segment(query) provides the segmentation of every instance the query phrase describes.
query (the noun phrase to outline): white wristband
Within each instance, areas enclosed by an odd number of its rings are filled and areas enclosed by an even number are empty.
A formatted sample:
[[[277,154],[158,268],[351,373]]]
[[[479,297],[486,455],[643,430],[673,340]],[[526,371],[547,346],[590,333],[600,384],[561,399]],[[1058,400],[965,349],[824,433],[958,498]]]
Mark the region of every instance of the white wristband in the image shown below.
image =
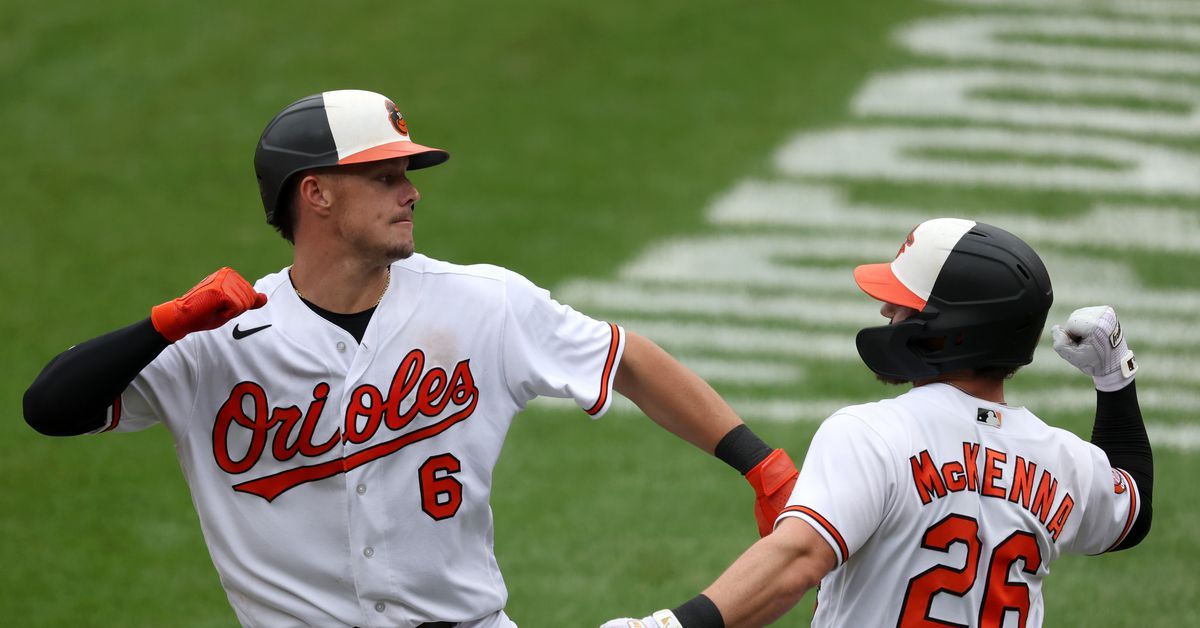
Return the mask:
[[[1114,392],[1123,389],[1132,381],[1139,368],[1134,353],[1128,349],[1121,359],[1119,370],[1104,375],[1093,377],[1096,389],[1105,392]]]

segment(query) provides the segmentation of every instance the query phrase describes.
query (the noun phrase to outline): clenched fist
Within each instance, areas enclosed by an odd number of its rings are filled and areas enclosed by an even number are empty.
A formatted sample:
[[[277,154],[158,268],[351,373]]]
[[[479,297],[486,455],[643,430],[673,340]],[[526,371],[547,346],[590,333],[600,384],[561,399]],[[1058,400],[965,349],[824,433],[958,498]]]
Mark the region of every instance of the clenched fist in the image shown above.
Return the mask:
[[[1085,373],[1092,376],[1097,389],[1104,392],[1112,392],[1122,389],[1133,380],[1138,368],[1133,352],[1129,348],[1122,328],[1114,310],[1108,306],[1095,306],[1077,309],[1070,316],[1065,326],[1053,325],[1052,332],[1054,349],[1062,357]]]
[[[248,310],[261,307],[267,303],[266,295],[255,291],[252,285],[230,268],[224,267],[207,277],[181,297],[152,308],[151,321],[155,329],[170,342],[175,342],[192,332],[217,328]]]

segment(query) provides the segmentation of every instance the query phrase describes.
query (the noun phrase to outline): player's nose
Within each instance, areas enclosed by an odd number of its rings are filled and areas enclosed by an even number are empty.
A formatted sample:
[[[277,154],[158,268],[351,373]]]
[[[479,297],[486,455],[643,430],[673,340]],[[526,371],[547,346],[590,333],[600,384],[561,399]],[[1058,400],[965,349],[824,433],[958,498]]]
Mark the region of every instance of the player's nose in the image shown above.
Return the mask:
[[[421,197],[419,190],[409,181],[406,181],[406,185],[401,188],[399,200],[400,205],[415,208],[416,203],[420,201]]]
[[[917,310],[908,307],[885,302],[880,309],[880,314],[886,318],[892,323],[897,323],[908,318],[917,313]]]

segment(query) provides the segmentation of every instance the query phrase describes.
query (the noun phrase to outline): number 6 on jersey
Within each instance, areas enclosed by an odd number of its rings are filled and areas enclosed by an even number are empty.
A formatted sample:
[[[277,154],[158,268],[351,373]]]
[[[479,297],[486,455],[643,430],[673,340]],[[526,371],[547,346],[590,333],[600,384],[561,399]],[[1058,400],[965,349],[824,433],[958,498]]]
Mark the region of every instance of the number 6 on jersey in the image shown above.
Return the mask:
[[[463,484],[451,476],[461,470],[461,463],[454,455],[447,453],[429,457],[418,470],[422,501],[422,510],[434,520],[442,520],[454,517],[461,505]]]

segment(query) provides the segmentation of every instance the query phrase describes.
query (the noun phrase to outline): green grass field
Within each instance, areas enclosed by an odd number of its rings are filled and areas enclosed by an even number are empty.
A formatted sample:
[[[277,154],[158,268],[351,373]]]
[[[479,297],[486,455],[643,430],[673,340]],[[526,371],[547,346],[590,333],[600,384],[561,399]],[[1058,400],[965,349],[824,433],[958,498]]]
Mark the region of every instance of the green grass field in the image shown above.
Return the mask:
[[[21,394],[49,358],[71,345],[136,320],[222,264],[255,278],[290,263],[290,249],[263,221],[250,160],[262,126],[281,106],[311,92],[352,87],[382,91],[400,104],[416,140],[450,150],[449,164],[414,176],[423,196],[417,220],[417,249],[444,260],[501,264],[568,295],[579,280],[633,284],[628,265],[670,239],[758,231],[714,221],[708,209],[742,181],[787,179],[778,152],[797,132],[891,124],[909,128],[1038,127],[1037,110],[1019,121],[979,122],[857,111],[856,95],[872,75],[909,68],[1022,68],[1031,61],[927,57],[897,43],[898,28],[929,16],[1056,16],[1178,26],[1165,36],[1062,35],[1060,41],[1184,56],[1179,70],[1116,68],[1115,77],[1169,80],[1180,94],[1063,98],[1063,103],[1124,106],[1123,122],[1146,112],[1197,112],[1200,80],[1185,62],[1196,57],[1199,14],[1184,1],[1160,0],[1135,17],[1099,0],[1094,13],[1010,4],[856,0],[827,4],[791,2],[552,2],[260,3],[115,1],[89,4],[6,4],[0,7],[0,63],[5,245],[0,251],[2,360],[7,374],[0,396],[0,624],[19,626],[228,626],[236,623],[209,559],[167,430],[58,440],[37,435],[21,420]],[[1195,433],[1200,364],[1196,332],[1200,255],[1198,194],[1150,175],[1139,189],[982,184],[837,173],[795,178],[835,186],[848,203],[987,217],[996,213],[1044,221],[1077,219],[1099,205],[1125,208],[1122,221],[1092,224],[1073,240],[1050,244],[1059,300],[1086,299],[1087,261],[1116,253],[1122,265],[1091,277],[1101,288],[1117,271],[1129,273],[1114,299],[1138,309],[1126,327],[1143,360],[1147,417],[1172,430],[1156,441],[1155,530],[1132,553],[1057,562],[1045,588],[1047,626],[1200,626],[1199,451],[1182,440]],[[537,405],[516,419],[495,475],[496,551],[510,590],[508,613],[522,626],[594,626],[609,618],[677,605],[705,586],[756,537],[749,488],[728,468],[626,411],[592,422],[581,412]],[[733,400],[813,401],[819,415],[836,409],[830,400],[867,400],[890,394],[853,361],[749,352],[731,357],[710,345],[689,346],[664,335],[661,344],[713,369],[715,387]],[[1087,437],[1091,427],[1087,404],[1055,405],[1059,389],[1087,393],[1089,383],[1060,370],[1018,376],[1013,389],[1048,402],[1043,417]],[[1085,129],[1090,136],[1166,146],[1182,157],[1155,162],[1162,168],[1200,158],[1200,133],[1182,121],[1178,130]],[[791,263],[836,273],[893,253],[902,229],[880,229],[867,236],[818,225],[803,233],[888,242],[864,259],[857,249]],[[731,325],[746,321],[733,314],[649,312],[603,301],[578,307],[612,320]],[[801,459],[816,422],[746,415],[757,433]],[[726,380],[733,358],[799,370],[789,379]],[[832,334],[850,344],[854,324],[775,321],[756,330]],[[1143,234],[1170,244],[1114,247],[1110,239]],[[1121,168],[1104,155],[1067,159],[1081,168]],[[811,595],[780,624],[807,625]],[[1053,46],[1054,36],[1035,33],[1004,40]],[[999,100],[1029,102],[1028,92],[993,90]],[[1070,68],[1083,78],[1105,76],[1105,68]],[[708,263],[728,266],[727,251],[713,249]],[[974,157],[994,161],[1006,158],[995,148]],[[876,306],[861,299],[868,321]]]

